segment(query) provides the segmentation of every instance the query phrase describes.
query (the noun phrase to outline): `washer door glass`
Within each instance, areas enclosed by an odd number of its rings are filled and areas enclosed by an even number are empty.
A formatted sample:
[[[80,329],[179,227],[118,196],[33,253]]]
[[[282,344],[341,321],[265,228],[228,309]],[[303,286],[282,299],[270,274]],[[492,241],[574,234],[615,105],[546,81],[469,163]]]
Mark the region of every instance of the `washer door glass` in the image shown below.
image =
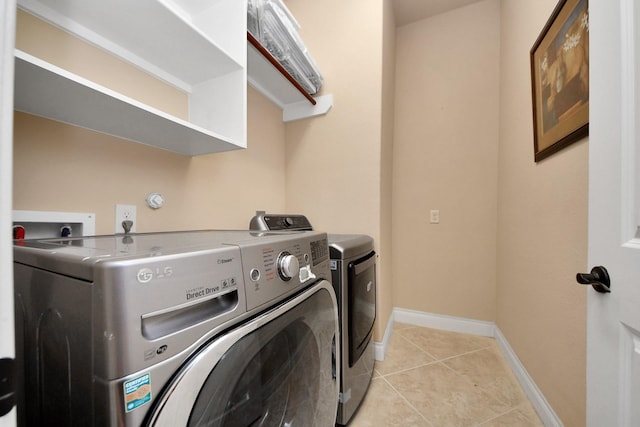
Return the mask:
[[[335,300],[327,284],[311,293],[307,292],[294,300],[253,320],[242,328],[214,340],[206,346],[183,368],[184,376],[179,375],[178,384],[170,388],[169,397],[161,412],[172,411],[169,404],[175,395],[183,409],[187,405],[191,409],[184,423],[189,426],[291,426],[301,425],[333,426],[337,410],[338,390],[336,382],[335,349],[335,338],[337,329]],[[203,367],[212,363],[212,369],[200,376],[200,385],[191,402],[185,402],[183,394],[179,390],[188,388],[190,373],[202,372]]]

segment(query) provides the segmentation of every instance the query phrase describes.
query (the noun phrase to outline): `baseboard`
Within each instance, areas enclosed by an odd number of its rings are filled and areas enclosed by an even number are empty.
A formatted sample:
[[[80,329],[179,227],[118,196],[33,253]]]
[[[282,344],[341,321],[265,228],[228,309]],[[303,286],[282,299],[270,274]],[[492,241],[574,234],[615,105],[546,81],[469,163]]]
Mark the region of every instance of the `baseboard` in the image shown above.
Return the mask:
[[[383,360],[396,322],[456,332],[466,333],[475,335],[493,337],[497,343],[514,374],[541,420],[546,427],[563,427],[562,423],[544,396],[526,370],[498,327],[492,322],[422,312],[399,308],[394,308],[386,327],[382,343],[374,342],[376,360]]]
[[[374,342],[375,360],[380,361],[384,360],[391,336],[393,332],[394,318],[393,313],[389,319],[386,326],[384,335],[382,343]]]
[[[521,386],[541,420],[546,427],[563,427],[563,424],[542,393],[528,373],[502,333],[496,325],[494,337],[504,356]]]
[[[494,333],[495,323],[493,322],[476,320],[444,315],[434,314],[399,308],[393,308],[393,318],[395,322],[404,323],[432,328],[483,336],[494,337]]]

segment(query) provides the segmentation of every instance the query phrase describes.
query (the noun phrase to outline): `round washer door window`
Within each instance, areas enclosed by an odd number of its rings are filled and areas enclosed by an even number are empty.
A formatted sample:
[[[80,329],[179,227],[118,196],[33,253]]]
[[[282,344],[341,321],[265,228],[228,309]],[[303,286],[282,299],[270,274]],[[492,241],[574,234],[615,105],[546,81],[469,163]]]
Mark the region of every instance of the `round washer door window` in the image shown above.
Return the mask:
[[[315,409],[319,400],[320,382],[318,377],[321,370],[318,344],[310,328],[300,319],[296,319],[280,331],[274,331],[271,324],[242,339],[227,352],[209,376],[196,401],[189,420],[189,426],[213,425],[220,426],[270,426],[303,425],[315,416]]]
[[[244,326],[212,341],[181,369],[181,373],[165,395],[166,402],[161,402],[157,421],[161,424],[163,419],[179,420],[183,415],[187,426],[293,426],[300,425],[333,426],[338,405],[338,386],[336,381],[335,340],[337,329],[337,317],[334,297],[325,285],[316,290],[308,291],[295,299],[249,322]],[[190,387],[197,386],[197,390],[186,395],[180,391]],[[163,413],[179,407],[181,415]],[[193,384],[190,377],[196,378],[199,372],[200,376],[199,384]],[[208,369],[203,375],[203,367]]]

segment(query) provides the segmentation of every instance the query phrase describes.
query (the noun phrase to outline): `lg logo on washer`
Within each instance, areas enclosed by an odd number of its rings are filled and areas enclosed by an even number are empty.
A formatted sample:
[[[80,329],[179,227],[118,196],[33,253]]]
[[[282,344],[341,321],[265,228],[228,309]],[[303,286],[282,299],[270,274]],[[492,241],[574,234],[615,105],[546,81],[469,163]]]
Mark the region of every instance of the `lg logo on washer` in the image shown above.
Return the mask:
[[[160,278],[168,277],[172,276],[173,272],[173,268],[169,266],[162,268],[156,268],[155,271],[150,268],[145,267],[139,270],[136,276],[139,283],[147,283],[154,279],[154,277],[159,279]]]

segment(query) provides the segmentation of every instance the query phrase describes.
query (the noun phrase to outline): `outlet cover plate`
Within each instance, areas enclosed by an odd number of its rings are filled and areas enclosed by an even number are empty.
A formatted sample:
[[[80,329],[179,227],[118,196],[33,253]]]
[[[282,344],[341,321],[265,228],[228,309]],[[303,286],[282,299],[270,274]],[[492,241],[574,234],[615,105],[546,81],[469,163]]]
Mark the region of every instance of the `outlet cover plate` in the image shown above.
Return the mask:
[[[125,231],[121,223],[126,220],[130,220],[133,221],[133,225],[129,233],[135,233],[137,224],[136,211],[136,205],[131,205],[115,204],[115,225],[114,229],[116,234],[124,234]]]

